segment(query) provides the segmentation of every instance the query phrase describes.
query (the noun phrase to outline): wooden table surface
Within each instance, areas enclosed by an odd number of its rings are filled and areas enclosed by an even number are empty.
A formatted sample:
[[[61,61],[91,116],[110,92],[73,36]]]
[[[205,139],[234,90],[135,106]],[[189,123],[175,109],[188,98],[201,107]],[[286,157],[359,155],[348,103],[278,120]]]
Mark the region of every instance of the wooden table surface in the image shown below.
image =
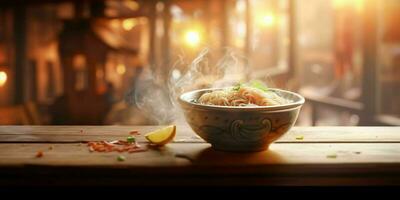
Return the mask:
[[[263,152],[245,153],[237,153],[223,152],[213,150],[210,145],[195,135],[191,129],[185,126],[178,126],[175,140],[162,148],[138,153],[124,153],[112,152],[108,153],[90,152],[85,142],[92,141],[126,139],[130,130],[137,130],[142,134],[136,138],[142,145],[148,145],[143,135],[147,132],[160,128],[156,126],[0,126],[0,185],[139,185],[143,186],[150,185],[400,185],[400,127],[295,127],[283,137],[270,146],[269,150]],[[117,160],[117,155],[124,155],[127,159],[121,162]],[[43,157],[36,158],[37,151],[43,151]]]

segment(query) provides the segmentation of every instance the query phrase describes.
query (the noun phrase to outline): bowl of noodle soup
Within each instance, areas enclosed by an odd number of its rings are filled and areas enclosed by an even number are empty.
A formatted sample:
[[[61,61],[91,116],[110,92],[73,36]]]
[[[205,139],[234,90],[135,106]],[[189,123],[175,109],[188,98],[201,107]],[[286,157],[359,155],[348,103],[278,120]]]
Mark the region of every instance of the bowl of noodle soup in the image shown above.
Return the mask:
[[[303,97],[296,93],[284,90],[272,88],[266,90],[245,86],[239,87],[215,88],[196,90],[184,93],[178,99],[186,120],[195,133],[212,145],[213,149],[225,151],[260,151],[268,149],[269,145],[285,134],[295,123],[301,108],[305,101]]]

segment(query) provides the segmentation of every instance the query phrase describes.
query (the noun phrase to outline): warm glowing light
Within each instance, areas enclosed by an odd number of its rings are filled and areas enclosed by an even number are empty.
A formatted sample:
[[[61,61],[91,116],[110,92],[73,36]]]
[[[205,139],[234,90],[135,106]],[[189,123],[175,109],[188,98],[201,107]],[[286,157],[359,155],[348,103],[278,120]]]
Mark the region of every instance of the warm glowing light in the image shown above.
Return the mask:
[[[98,68],[97,70],[96,68],[96,78],[100,79],[104,78],[104,74],[103,70]]]
[[[124,30],[128,31],[130,30],[138,24],[137,20],[135,19],[126,19],[124,20],[123,21],[122,26]]]
[[[262,16],[261,23],[261,24],[265,26],[269,26],[273,25],[275,21],[275,17],[271,14],[269,14]]]
[[[347,0],[334,0],[333,3],[333,7],[337,9],[339,8],[343,8],[344,6],[348,5]]]
[[[355,8],[357,12],[362,12],[364,8],[364,0],[356,0],[355,3]]]
[[[147,18],[143,17],[140,17],[139,20],[139,24],[146,24],[147,22]]]
[[[7,80],[7,73],[3,71],[0,71],[0,87],[4,86]]]
[[[333,7],[338,10],[348,8],[354,9],[358,12],[362,12],[364,7],[364,0],[355,0],[351,1],[343,0],[334,0],[333,3]]]
[[[86,56],[82,54],[76,54],[73,58],[73,65],[74,69],[79,71],[80,70],[84,70],[86,66]]]
[[[140,6],[139,5],[136,1],[125,1],[125,5],[132,10],[136,11],[137,10],[138,10]]]
[[[115,29],[117,29],[120,25],[120,21],[118,19],[114,19],[110,21],[110,26]]]
[[[236,25],[236,33],[239,35],[237,36],[244,37],[246,33],[246,24],[243,22],[238,22]]]
[[[116,68],[116,72],[120,75],[121,75],[125,74],[126,70],[126,68],[124,64],[118,64]]]
[[[200,33],[198,31],[194,30],[190,30],[186,32],[185,37],[185,41],[189,46],[193,47],[197,46],[200,42],[201,40]]]
[[[246,8],[246,2],[243,0],[239,0],[238,2],[237,0],[236,6],[236,10],[240,13],[244,13]]]
[[[235,38],[234,41],[234,43],[236,47],[240,47],[241,48],[245,46],[245,41],[244,40],[239,38]]]

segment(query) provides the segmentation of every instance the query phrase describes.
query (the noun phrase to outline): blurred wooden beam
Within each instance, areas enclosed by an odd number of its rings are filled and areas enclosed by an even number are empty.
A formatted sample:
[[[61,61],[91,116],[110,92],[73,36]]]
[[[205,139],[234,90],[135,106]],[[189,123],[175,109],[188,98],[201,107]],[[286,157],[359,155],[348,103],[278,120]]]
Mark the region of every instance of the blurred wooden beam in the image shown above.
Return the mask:
[[[369,124],[374,121],[374,117],[377,113],[377,99],[378,95],[377,86],[378,65],[379,58],[378,57],[378,27],[378,7],[381,3],[374,0],[365,0],[365,6],[363,18],[363,36],[362,40],[363,46],[363,58],[362,83],[362,101],[364,105],[364,111],[360,117],[360,125],[365,125]]]
[[[69,2],[75,3],[94,2],[102,2],[107,0],[84,0],[86,1],[80,0],[0,0],[0,7],[10,6],[25,5],[31,5],[50,4],[55,4]]]
[[[289,68],[288,75],[289,79],[295,78],[297,74],[295,69],[298,69],[297,62],[297,54],[298,50],[297,45],[297,29],[296,25],[297,23],[296,18],[297,20],[296,5],[297,0],[290,0],[289,3],[289,58],[288,62]]]
[[[228,2],[225,0],[221,0],[221,8],[220,17],[219,15],[221,22],[221,36],[222,34],[221,41],[221,46],[223,50],[223,53],[225,53],[225,46],[226,48],[229,44],[229,34],[228,27],[229,29],[228,18]]]
[[[15,87],[14,94],[14,104],[22,104],[24,101],[24,97],[25,75],[26,71],[25,70],[27,64],[26,57],[27,59],[26,50],[26,7],[22,5],[14,6],[13,12],[14,26],[13,24],[14,32],[15,55],[14,57],[15,61],[14,82]]]
[[[164,32],[163,30],[164,33],[162,41],[162,46],[163,66],[160,67],[164,68],[162,70],[166,76],[165,77],[167,82],[170,68],[170,63],[171,57],[170,50],[171,52],[170,37],[170,30],[172,19],[171,13],[170,11],[171,3],[172,5],[171,0],[164,0],[163,20],[164,26],[163,24]]]
[[[250,5],[250,0],[245,0],[246,7],[245,18],[246,27],[245,44],[245,49],[244,49],[246,57],[249,58],[251,53],[251,39],[253,34],[252,23],[253,23],[252,18],[252,9],[250,8],[251,4]],[[248,64],[247,62],[246,64]]]
[[[155,57],[156,49],[156,42],[155,44],[156,36],[156,11],[157,13],[156,6],[156,0],[149,0],[149,9],[150,11],[148,15],[149,23],[149,46],[148,61],[151,69],[152,67],[153,71],[155,69],[156,61],[156,55]]]

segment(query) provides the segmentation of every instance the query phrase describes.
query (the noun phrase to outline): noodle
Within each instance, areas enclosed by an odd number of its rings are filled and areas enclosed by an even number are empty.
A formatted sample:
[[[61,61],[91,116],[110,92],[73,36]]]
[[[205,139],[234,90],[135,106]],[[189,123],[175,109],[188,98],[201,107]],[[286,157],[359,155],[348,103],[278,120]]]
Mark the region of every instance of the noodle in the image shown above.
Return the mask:
[[[232,106],[268,106],[281,105],[287,103],[287,100],[281,97],[274,92],[268,91],[264,91],[260,89],[246,86],[241,87],[236,89],[232,89],[218,90],[211,92],[203,94],[198,100],[199,103],[207,105]]]

